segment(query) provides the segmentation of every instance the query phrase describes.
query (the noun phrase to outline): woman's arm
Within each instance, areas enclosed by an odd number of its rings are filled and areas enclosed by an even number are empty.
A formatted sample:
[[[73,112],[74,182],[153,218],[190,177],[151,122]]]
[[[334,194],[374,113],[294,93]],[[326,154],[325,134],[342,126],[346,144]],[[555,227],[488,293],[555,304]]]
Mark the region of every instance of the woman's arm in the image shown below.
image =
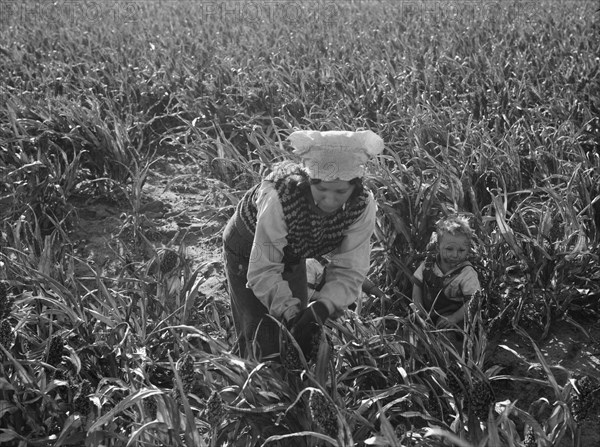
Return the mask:
[[[287,281],[283,280],[282,274],[284,269],[283,258],[283,249],[287,244],[287,227],[285,223],[282,207],[277,194],[271,183],[265,181],[257,192],[257,222],[253,246],[251,251],[247,277],[248,281],[247,286],[253,291],[255,295],[269,310],[269,314],[279,319],[291,320],[299,311],[300,300],[293,296]]]
[[[373,197],[370,193],[365,212],[349,227],[339,248],[334,251],[327,266],[326,281],[322,289],[313,296],[314,300],[323,302],[332,316],[338,315],[357,299],[361,295],[362,287],[370,266],[370,240],[374,229],[377,207]]]

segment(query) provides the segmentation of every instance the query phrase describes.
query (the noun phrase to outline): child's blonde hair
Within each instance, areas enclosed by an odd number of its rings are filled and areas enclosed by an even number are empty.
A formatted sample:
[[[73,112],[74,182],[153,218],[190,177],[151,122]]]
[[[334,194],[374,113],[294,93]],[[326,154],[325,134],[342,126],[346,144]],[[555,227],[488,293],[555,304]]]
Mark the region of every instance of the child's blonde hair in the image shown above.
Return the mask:
[[[436,241],[439,243],[444,234],[455,235],[453,236],[460,235],[465,236],[470,243],[473,238],[473,232],[469,224],[467,217],[460,215],[451,215],[453,216],[448,216],[441,219],[436,223],[436,228],[435,232],[436,236]]]

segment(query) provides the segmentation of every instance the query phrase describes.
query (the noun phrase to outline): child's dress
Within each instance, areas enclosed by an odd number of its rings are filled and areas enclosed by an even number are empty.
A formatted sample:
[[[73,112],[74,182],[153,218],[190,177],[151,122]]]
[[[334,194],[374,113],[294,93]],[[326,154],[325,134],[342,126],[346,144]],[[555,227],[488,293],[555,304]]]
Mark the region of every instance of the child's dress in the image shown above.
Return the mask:
[[[480,285],[477,273],[469,261],[465,261],[445,274],[443,274],[438,265],[437,259],[430,255],[417,269],[413,275],[415,280],[416,284],[421,286],[422,294],[422,302],[425,309],[430,315],[434,323],[438,320],[440,316],[446,317],[451,315],[461,308],[465,304],[465,300],[469,299],[476,291],[480,289]]]

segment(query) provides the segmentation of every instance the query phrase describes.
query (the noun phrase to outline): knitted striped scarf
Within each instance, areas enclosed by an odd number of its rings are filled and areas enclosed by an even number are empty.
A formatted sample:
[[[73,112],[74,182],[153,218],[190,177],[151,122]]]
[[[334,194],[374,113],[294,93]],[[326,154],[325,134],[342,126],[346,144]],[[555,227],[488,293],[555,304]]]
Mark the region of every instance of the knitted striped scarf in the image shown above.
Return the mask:
[[[366,208],[368,195],[366,191],[350,198],[344,207],[329,215],[320,215],[314,209],[314,204],[311,203],[312,197],[308,190],[300,185],[309,183],[308,175],[298,165],[292,166],[288,164],[285,169],[276,170],[264,180],[272,182],[280,200],[286,225],[288,230],[287,239],[288,244],[283,250],[284,254],[283,263],[292,264],[299,262],[303,258],[315,258],[329,253],[340,245],[344,237],[345,231],[359,218]],[[249,231],[254,234],[256,227],[257,215],[256,196],[260,183],[246,193],[238,205],[236,212]]]

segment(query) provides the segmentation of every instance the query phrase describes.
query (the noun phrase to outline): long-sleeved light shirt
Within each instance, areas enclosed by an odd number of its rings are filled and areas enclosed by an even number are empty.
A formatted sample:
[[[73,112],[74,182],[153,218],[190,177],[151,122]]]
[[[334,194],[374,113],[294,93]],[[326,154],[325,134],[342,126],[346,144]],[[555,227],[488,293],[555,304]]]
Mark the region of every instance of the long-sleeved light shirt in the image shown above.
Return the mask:
[[[247,286],[252,289],[255,295],[267,308],[270,314],[277,318],[291,319],[299,310],[300,300],[292,296],[291,290],[282,275],[284,269],[283,256],[283,249],[287,244],[287,230],[282,207],[277,192],[271,182],[263,182],[257,193],[257,221],[254,242],[251,251],[247,277],[248,281]],[[376,203],[371,193],[369,193],[365,210],[355,222],[351,224],[345,232],[345,236],[340,246],[328,255],[330,262],[327,267],[326,283],[320,291],[315,294],[312,298],[324,303],[332,316],[339,315],[344,309],[358,298],[370,264],[370,239],[375,225]],[[321,212],[315,205],[314,212]]]

